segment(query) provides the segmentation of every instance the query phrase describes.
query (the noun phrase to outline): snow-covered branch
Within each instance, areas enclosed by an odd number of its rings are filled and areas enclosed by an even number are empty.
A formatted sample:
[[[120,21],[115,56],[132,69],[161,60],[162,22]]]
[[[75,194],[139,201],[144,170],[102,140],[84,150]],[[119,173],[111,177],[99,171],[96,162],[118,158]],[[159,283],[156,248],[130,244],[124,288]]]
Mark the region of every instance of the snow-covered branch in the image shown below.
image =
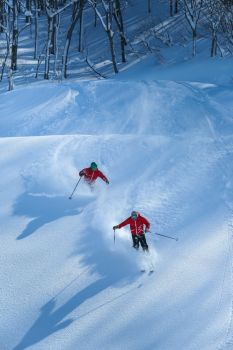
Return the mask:
[[[52,18],[58,15],[72,5],[76,2],[78,1],[76,0],[70,0],[67,4],[60,8],[55,10],[55,9],[50,5],[49,0],[46,0],[46,12],[48,17]]]

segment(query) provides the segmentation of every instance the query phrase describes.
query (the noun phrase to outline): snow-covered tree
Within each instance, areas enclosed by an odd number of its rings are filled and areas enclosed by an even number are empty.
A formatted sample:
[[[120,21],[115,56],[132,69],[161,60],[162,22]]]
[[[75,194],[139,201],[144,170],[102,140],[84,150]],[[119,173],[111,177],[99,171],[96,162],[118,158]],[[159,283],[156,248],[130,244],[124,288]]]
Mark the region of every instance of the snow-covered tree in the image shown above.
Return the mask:
[[[0,1],[0,33],[3,33],[4,32],[4,28],[6,28],[6,3],[5,5],[4,1]]]
[[[193,56],[197,55],[196,54],[196,48],[197,32],[197,28],[198,22],[200,18],[200,15],[203,9],[203,0],[183,0],[184,9],[185,13],[185,16],[189,25],[190,25],[192,31],[193,47]]]
[[[68,55],[72,37],[74,29],[77,23],[81,16],[82,11],[84,10],[84,5],[85,7],[86,0],[78,0],[80,1],[75,1],[72,6],[72,14],[70,23],[67,31],[65,45],[63,56],[62,72],[62,76],[65,78],[67,78],[67,69]]]
[[[17,69],[17,60],[18,42],[18,36],[19,32],[18,25],[18,5],[17,0],[12,0],[12,28],[13,26],[12,35],[11,56],[11,68],[13,71]]]
[[[45,60],[45,64],[44,79],[49,79],[50,63],[50,56],[51,54],[55,54],[55,47],[57,32],[56,34],[57,28],[57,19],[60,13],[62,12],[70,6],[71,6],[73,2],[78,1],[76,0],[71,0],[65,4],[62,1],[60,6],[59,7],[60,3],[56,0],[45,0],[45,7],[47,16],[48,28],[47,40],[46,47]]]
[[[101,13],[100,11],[93,0],[88,0],[88,3],[92,6],[96,13],[107,35],[109,42],[110,49],[112,62],[114,71],[116,73],[118,73],[118,71],[116,59],[116,55],[115,51],[113,38],[115,33],[114,30],[113,26],[114,10],[115,6],[114,5],[114,0],[101,0],[102,8],[103,13],[102,11]]]
[[[218,37],[220,27],[221,23],[222,20],[225,15],[224,7],[222,1],[220,0],[207,0],[205,3],[205,8],[206,16],[210,29],[212,38],[211,39],[211,57],[215,56],[217,55]]]
[[[227,40],[231,47],[233,46],[233,4],[231,5],[229,5],[229,1],[227,4],[224,0],[224,15],[221,20],[221,31],[223,35]],[[230,50],[231,52],[233,51],[231,50]]]
[[[115,0],[114,9],[114,11],[113,15],[117,25],[118,31],[120,37],[121,49],[121,54],[123,64],[125,61],[126,63],[125,45],[126,47],[127,43],[125,36],[124,29],[124,23],[122,13],[121,4],[120,0]]]

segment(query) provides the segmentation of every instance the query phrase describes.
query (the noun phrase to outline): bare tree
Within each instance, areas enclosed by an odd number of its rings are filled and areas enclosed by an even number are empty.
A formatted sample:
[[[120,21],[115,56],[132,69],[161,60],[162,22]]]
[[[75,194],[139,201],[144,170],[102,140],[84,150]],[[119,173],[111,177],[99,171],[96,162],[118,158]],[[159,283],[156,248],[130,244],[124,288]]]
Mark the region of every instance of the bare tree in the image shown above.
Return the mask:
[[[233,9],[230,5],[229,7],[229,3],[225,1],[221,1],[224,6],[224,15],[221,20],[221,31],[223,35],[227,40],[229,42],[230,46],[233,46]]]
[[[4,1],[0,1],[0,33],[3,33],[4,31],[4,27],[6,27],[6,9]]]
[[[97,0],[93,0],[94,15],[94,27],[98,26],[97,25],[97,14],[95,10],[97,5]]]
[[[34,2],[34,6],[35,16],[34,21],[35,25],[34,38],[34,59],[36,59],[38,55],[38,16],[40,11],[39,6],[39,0],[33,0]]]
[[[54,24],[54,18],[67,8],[73,3],[72,0],[60,8],[58,8],[56,0],[51,2],[50,0],[45,0],[46,6],[46,10],[48,25],[48,30],[46,47],[45,58],[45,64],[44,79],[49,79],[50,63],[50,56],[52,52],[51,47],[52,49],[53,45],[54,31],[56,27]]]
[[[152,8],[151,4],[151,0],[148,0],[148,13],[151,13],[151,8]]]
[[[11,55],[11,68],[12,70],[16,70],[17,68],[17,59],[18,41],[18,32],[19,34],[18,25],[18,7],[17,0],[12,0],[12,9],[13,17],[12,15],[13,24],[12,22],[13,30],[12,36]]]
[[[1,22],[0,24],[1,32],[4,33],[5,36],[6,48],[5,56],[2,62],[2,67],[1,71],[0,80],[4,79],[3,78],[4,73],[8,57],[9,57],[10,51],[10,39],[11,41],[10,35],[9,20],[8,22],[9,18],[7,15],[5,19],[2,24]],[[3,24],[4,22],[4,26]]]
[[[218,35],[220,28],[221,22],[225,14],[224,8],[223,4],[221,0],[207,0],[205,6],[206,4],[206,10],[207,16],[206,14],[207,19],[211,32],[211,37],[212,35],[211,42],[211,53],[210,51],[211,57],[212,57],[217,55],[218,39]]]
[[[197,55],[196,54],[196,49],[197,31],[197,27],[201,12],[203,8],[203,0],[183,0],[184,6],[185,16],[190,26],[192,31],[193,47],[193,56]]]
[[[115,9],[113,15],[116,22],[120,38],[121,50],[121,55],[123,64],[124,63],[126,62],[125,47],[127,44],[124,31],[124,24],[121,7],[121,3],[120,0],[115,0]]]
[[[84,1],[80,1],[80,13],[79,30],[79,36],[78,51],[81,52],[82,52],[83,48],[83,40],[84,24],[84,7],[85,3]]]
[[[74,29],[81,15],[85,2],[85,0],[79,0],[79,2],[74,2],[72,10],[72,16],[70,24],[67,32],[65,46],[63,56],[62,76],[65,78],[67,78],[67,67],[68,55],[71,41]]]
[[[48,33],[46,49],[45,60],[45,66],[44,79],[49,79],[50,61],[50,50],[52,42],[53,28],[53,17],[50,11],[50,5],[48,0],[46,0],[46,9],[48,24]]]
[[[32,0],[26,0],[26,23],[31,23],[32,19]]]
[[[170,16],[172,17],[174,13],[173,12],[173,0],[169,0],[169,8]]]
[[[39,13],[44,11],[46,6],[45,5],[45,0],[38,0],[38,9],[41,11],[37,13],[39,14],[41,14]]]
[[[118,70],[116,61],[116,57],[113,39],[114,35],[113,25],[114,9],[114,0],[101,0],[102,6],[104,13],[103,15],[100,13],[96,5],[93,0],[88,0],[89,4],[92,6],[100,20],[101,23],[107,35],[109,42],[110,49],[113,67],[115,73],[118,73]]]
[[[14,89],[13,78],[13,71],[10,67],[8,74],[8,91],[12,91]]]
[[[5,1],[4,8],[4,19],[0,24],[1,32],[5,34],[6,49],[6,53],[2,63],[1,80],[2,80],[5,68],[7,64],[8,57],[10,56],[10,67],[12,71],[17,70],[18,50],[18,40],[20,32],[22,32],[27,25],[21,28],[21,31],[19,31],[18,24],[19,3],[18,0],[11,0],[13,2]],[[10,75],[13,76],[13,73]]]

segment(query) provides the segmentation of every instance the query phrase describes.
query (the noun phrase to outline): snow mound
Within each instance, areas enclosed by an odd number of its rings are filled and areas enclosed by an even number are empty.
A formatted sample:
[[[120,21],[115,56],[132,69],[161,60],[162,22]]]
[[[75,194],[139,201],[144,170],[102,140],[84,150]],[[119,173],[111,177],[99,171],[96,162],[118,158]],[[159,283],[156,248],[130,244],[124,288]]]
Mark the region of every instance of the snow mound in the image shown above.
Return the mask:
[[[1,112],[0,125],[0,136],[25,136],[48,135],[79,134],[136,134],[163,135],[172,133],[176,135],[186,132],[207,132],[206,116],[215,114],[215,110],[221,111],[221,99],[219,103],[208,96],[219,90],[213,85],[206,89],[206,84],[196,84],[155,81],[148,82],[144,81],[112,81],[85,82],[71,85],[56,84],[46,85],[40,84],[34,88],[19,89],[13,92],[0,95]],[[230,88],[224,102],[231,105],[232,93]],[[228,119],[227,128],[232,127],[232,120]],[[220,119],[216,123],[222,123]]]

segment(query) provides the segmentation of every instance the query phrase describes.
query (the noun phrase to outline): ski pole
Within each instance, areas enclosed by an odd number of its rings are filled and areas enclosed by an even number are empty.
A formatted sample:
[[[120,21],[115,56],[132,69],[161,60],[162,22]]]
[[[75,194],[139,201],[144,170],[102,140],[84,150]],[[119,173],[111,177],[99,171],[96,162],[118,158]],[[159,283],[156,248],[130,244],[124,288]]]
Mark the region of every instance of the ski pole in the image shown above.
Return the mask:
[[[167,238],[172,239],[178,241],[178,238],[176,237],[174,237],[162,234],[156,232],[154,233],[153,234],[161,236]],[[151,231],[148,232],[153,233]]]
[[[72,199],[72,197],[75,191],[76,190],[81,179],[81,177],[80,177],[76,185],[75,186],[74,190],[73,191],[69,197],[69,199]]]
[[[114,245],[115,243],[115,228],[114,230]]]

